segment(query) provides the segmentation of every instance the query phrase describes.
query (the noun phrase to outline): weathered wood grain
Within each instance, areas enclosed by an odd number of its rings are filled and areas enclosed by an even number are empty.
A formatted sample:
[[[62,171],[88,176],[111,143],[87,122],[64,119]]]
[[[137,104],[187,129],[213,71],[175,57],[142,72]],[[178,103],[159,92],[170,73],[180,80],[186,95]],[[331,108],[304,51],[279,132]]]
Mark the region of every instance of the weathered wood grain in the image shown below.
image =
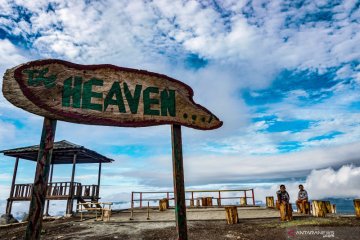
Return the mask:
[[[185,195],[184,178],[183,161],[182,144],[181,125],[172,125],[171,131],[172,149],[172,157],[173,173],[174,191],[175,213],[176,225],[178,237],[177,240],[188,240],[187,225],[186,210]]]
[[[166,124],[177,124],[204,130],[219,128],[223,124],[217,117],[208,110],[193,101],[193,90],[185,84],[167,76],[141,70],[123,68],[112,65],[80,65],[60,60],[49,59],[29,62],[7,70],[4,76],[3,87],[4,96],[14,105],[32,113],[46,117],[71,122],[98,125],[133,127],[139,127]]]
[[[353,200],[354,206],[354,207],[356,218],[360,219],[360,199],[355,199]]]
[[[266,199],[266,207],[269,208],[275,208],[274,203],[274,197],[272,196],[267,196]]]
[[[227,224],[237,224],[238,222],[238,216],[237,207],[235,206],[225,206],[225,212]]]
[[[279,207],[280,213],[281,222],[282,221],[288,221],[292,220],[293,216],[292,218],[292,205],[289,203],[283,204],[285,203],[280,203]]]
[[[168,209],[168,199],[166,198],[162,199],[160,199],[159,202],[159,211],[166,211],[164,210]]]
[[[326,201],[314,200],[312,202],[312,212],[313,216],[318,217],[326,217],[327,210],[325,202]]]
[[[240,197],[240,205],[242,206],[246,206],[247,204],[247,198],[245,197]]]
[[[29,218],[27,227],[24,238],[26,240],[34,240],[40,239],[41,233],[43,216],[48,180],[50,165],[52,157],[53,146],[56,128],[57,121],[52,119],[44,118],[44,120],[41,138],[39,148],[37,164],[33,188],[32,189],[31,200],[29,210]]]

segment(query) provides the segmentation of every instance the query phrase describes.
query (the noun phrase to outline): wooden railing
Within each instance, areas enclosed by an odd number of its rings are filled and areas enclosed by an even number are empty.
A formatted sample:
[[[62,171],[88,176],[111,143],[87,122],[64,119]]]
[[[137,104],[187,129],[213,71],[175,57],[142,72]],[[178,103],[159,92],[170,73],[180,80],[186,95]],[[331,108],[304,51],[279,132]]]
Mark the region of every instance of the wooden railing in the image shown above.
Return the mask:
[[[55,183],[50,183],[48,184],[47,193],[47,197],[64,196],[71,196],[69,195],[76,196],[80,196],[80,193],[79,188],[81,185],[81,183],[75,182],[71,186],[71,182],[53,182]]]
[[[54,182],[48,184],[46,198],[60,198],[75,197],[73,198],[81,197],[87,199],[91,198],[92,199],[98,198],[99,189],[98,185],[83,185],[78,182]],[[14,190],[13,194],[10,198],[21,200],[29,200],[31,197],[33,184],[14,184]]]
[[[82,198],[94,198],[98,197],[98,185],[80,185],[80,189],[79,193]]]
[[[10,197],[14,198],[31,198],[33,184],[15,184],[14,189],[13,196]]]
[[[238,204],[244,206],[255,206],[255,202],[254,189],[242,189],[220,190],[189,190],[185,191],[185,199],[186,203],[188,202],[190,206],[194,205],[194,201],[203,197],[209,197],[214,200],[216,200],[216,205],[220,207],[220,206],[224,206],[224,202],[233,200],[238,201],[242,198],[244,200],[244,204]],[[170,201],[174,201],[174,193],[169,191],[170,192],[161,192],[156,191],[152,192],[132,192],[131,197],[131,208],[135,207],[135,203],[138,202],[138,207],[143,208],[143,202],[157,202],[161,199],[165,198]]]

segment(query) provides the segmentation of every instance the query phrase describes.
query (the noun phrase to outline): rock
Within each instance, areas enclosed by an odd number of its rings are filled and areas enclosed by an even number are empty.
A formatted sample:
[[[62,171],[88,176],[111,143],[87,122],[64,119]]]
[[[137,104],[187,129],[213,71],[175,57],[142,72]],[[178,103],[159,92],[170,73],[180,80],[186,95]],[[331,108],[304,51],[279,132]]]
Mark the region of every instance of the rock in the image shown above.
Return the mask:
[[[3,214],[2,216],[1,214],[0,221],[0,225],[2,225],[14,223],[18,223],[18,220],[14,218],[12,214]]]

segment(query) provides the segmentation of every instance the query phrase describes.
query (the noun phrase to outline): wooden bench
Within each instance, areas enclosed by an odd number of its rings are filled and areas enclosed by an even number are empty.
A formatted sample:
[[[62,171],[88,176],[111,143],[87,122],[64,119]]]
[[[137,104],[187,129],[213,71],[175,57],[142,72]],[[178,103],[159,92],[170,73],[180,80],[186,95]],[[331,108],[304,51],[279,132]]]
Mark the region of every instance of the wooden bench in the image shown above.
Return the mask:
[[[101,217],[103,221],[110,221],[110,216],[111,218],[112,212],[111,207],[113,203],[111,202],[100,202],[102,203],[98,203],[102,205],[102,217]]]
[[[98,221],[104,221],[104,219],[106,219],[105,221],[110,221],[111,213],[111,207],[113,203],[109,202],[85,202],[83,203],[78,203],[78,212],[80,212],[81,221],[83,221],[83,214],[86,213],[94,213],[95,215],[95,220]]]

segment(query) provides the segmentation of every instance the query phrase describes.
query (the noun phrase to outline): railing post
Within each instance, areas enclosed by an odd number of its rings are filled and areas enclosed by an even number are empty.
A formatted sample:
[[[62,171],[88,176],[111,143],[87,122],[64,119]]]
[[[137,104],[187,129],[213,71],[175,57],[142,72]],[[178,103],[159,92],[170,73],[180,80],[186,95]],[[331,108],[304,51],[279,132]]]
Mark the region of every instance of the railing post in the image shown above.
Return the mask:
[[[134,195],[134,192],[131,192],[131,208],[133,208],[133,203],[134,197],[133,199]]]
[[[219,198],[218,206],[221,206],[221,193],[219,190],[218,195],[218,200]]]
[[[244,190],[245,203],[247,206],[247,197],[246,190]]]
[[[19,157],[16,157],[16,159],[14,167],[14,171],[13,175],[11,188],[10,193],[9,199],[7,201],[6,214],[11,214],[12,205],[12,201],[11,198],[13,197],[15,184],[17,172],[18,165],[19,159]]]
[[[68,197],[67,203],[66,214],[72,214],[73,206],[73,201],[74,193],[73,189],[74,183],[75,171],[76,167],[77,153],[74,153],[73,158],[73,162],[72,171],[71,180],[69,188]],[[68,184],[69,183],[66,183],[66,187]]]
[[[52,162],[51,166],[50,175],[49,184],[47,192],[47,195],[51,196],[52,187],[52,183],[53,173],[54,165]],[[49,204],[50,200],[47,200],[46,205],[46,211],[45,216],[49,216]]]
[[[30,191],[29,196],[31,199],[31,195],[33,188],[33,184],[30,184]]]
[[[142,192],[140,192],[140,208],[142,208]]]
[[[254,193],[254,189],[250,189],[252,190],[252,196],[253,204],[255,207],[255,202]]]
[[[24,196],[25,184],[24,186],[23,184],[21,191],[21,197],[25,197]]]
[[[55,186],[53,191],[54,195],[58,195],[58,189],[59,191],[58,186],[58,185],[59,184],[55,183]]]
[[[98,176],[98,180],[97,184],[98,184],[96,195],[98,199],[99,197],[100,185],[101,177],[102,163],[103,162],[99,162]]]
[[[147,220],[150,220],[150,213],[149,202],[148,200],[147,207]]]

